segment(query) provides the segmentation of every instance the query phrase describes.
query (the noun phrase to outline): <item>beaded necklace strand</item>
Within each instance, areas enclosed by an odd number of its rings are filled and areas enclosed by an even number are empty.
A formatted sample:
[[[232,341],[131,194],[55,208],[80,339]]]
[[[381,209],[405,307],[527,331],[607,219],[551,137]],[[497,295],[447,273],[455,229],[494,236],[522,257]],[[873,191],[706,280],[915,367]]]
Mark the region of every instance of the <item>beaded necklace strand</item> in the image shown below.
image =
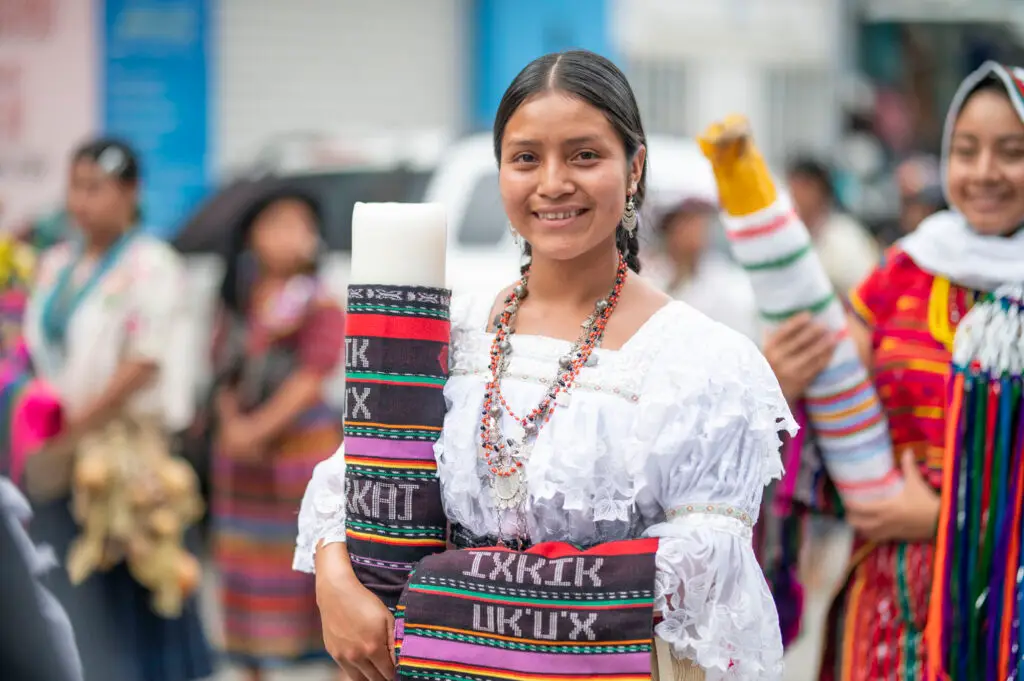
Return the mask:
[[[491,377],[486,386],[480,424],[480,451],[487,465],[492,496],[499,513],[499,536],[501,532],[501,515],[514,509],[518,516],[518,540],[525,539],[525,520],[521,510],[527,494],[523,469],[541,427],[550,420],[556,405],[568,403],[568,398],[582,367],[587,366],[593,352],[600,344],[608,321],[616,307],[629,270],[620,253],[614,286],[606,297],[596,302],[594,312],[582,322],[580,335],[568,352],[559,358],[558,375],[537,406],[522,416],[512,410],[501,391],[501,379],[506,374],[512,352],[510,337],[515,333],[515,321],[521,304],[528,294],[529,269],[524,273],[519,283],[513,287],[495,321],[496,332],[491,345],[489,366]],[[510,435],[505,433],[502,424],[502,412],[507,413],[517,424],[516,432]]]

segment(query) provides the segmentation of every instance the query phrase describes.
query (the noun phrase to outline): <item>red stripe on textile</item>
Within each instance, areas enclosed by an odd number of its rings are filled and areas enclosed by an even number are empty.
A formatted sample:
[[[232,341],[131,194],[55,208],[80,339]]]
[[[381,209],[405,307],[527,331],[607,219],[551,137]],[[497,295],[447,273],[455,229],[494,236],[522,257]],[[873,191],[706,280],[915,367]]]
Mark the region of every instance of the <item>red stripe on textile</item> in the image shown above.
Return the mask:
[[[413,317],[402,317],[380,314],[362,314],[349,312],[346,325],[346,337],[371,337],[395,339],[423,340],[448,343],[450,339],[450,322],[446,321]]]
[[[814,406],[825,406],[848,399],[858,393],[863,392],[873,387],[869,378],[850,388],[835,394],[821,397],[809,397],[805,398],[805,402],[809,405]]]
[[[358,378],[347,378],[346,382],[352,385],[363,384],[386,385],[405,387],[431,388],[439,390],[443,390],[443,386],[432,383],[422,382],[424,383],[390,380]]]
[[[940,679],[946,676],[944,668],[946,654],[944,606],[946,602],[950,567],[949,526],[955,505],[952,493],[954,483],[955,455],[963,402],[964,374],[958,371],[947,381],[949,400],[947,412],[945,439],[945,451],[942,469],[942,494],[936,545],[933,559],[934,569],[927,621],[924,632],[925,659],[927,666],[926,674],[928,679]]]
[[[1012,67],[1003,65],[1017,89],[1017,93],[1020,98],[1024,100],[1024,83],[1016,75]]]
[[[649,553],[656,553],[659,541],[656,537],[641,539],[625,540],[605,543],[586,550],[581,550],[568,543],[558,542],[548,542],[535,545],[524,552],[528,554],[541,556],[550,559],[554,559],[571,556],[585,556],[589,555],[602,556],[614,556],[637,555]],[[486,551],[500,551],[511,552],[515,550],[505,547],[488,547]]]
[[[727,230],[727,238],[732,241],[742,241],[765,236],[779,230],[785,226],[791,219],[795,219],[795,213],[791,211],[783,215],[777,216],[767,223],[743,229]]]

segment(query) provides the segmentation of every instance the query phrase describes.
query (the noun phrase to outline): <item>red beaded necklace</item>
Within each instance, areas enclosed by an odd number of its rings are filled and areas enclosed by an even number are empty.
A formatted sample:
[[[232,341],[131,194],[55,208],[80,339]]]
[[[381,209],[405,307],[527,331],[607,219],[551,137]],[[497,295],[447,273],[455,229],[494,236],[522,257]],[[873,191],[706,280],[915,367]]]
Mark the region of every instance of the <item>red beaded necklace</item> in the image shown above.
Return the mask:
[[[493,499],[499,511],[519,508],[527,495],[522,476],[522,469],[541,427],[550,420],[555,404],[563,402],[568,396],[578,375],[602,340],[608,320],[615,309],[629,270],[620,254],[614,286],[608,296],[596,303],[594,312],[581,324],[581,334],[568,353],[559,358],[559,369],[557,377],[539,404],[526,415],[516,415],[501,393],[501,379],[507,369],[512,349],[509,339],[514,333],[514,324],[520,304],[528,294],[529,269],[505,299],[503,309],[495,320],[496,330],[490,353],[491,378],[486,385],[480,426],[481,452],[488,466]],[[516,421],[522,432],[509,439],[502,431],[501,418],[503,410]]]

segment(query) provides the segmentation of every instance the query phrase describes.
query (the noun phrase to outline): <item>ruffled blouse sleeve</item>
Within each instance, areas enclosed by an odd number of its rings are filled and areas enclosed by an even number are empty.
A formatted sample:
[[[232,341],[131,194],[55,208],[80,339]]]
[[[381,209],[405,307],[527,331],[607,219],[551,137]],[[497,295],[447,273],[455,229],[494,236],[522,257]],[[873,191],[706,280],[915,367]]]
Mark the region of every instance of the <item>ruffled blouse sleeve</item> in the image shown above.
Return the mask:
[[[293,569],[311,574],[315,572],[315,555],[318,544],[345,542],[345,474],[344,443],[333,455],[317,464],[301,502],[298,518],[298,531],[293,561]]]
[[[664,348],[641,397],[638,438],[648,440],[649,452],[644,472],[650,497],[660,521],[648,528],[647,535],[661,538],[657,558],[656,606],[664,620],[655,629],[678,659],[689,659],[705,670],[708,681],[781,679],[783,650],[776,608],[752,546],[752,529],[757,520],[764,486],[781,475],[780,431],[795,433],[797,428],[775,377],[756,347],[745,337],[705,320],[707,328],[688,331],[704,335],[701,345],[686,343]]]

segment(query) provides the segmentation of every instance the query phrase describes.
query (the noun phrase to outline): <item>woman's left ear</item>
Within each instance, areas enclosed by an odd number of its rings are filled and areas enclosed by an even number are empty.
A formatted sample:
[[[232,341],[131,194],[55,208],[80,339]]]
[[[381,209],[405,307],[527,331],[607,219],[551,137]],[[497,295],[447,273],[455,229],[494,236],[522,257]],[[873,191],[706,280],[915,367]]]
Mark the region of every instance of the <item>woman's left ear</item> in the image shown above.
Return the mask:
[[[646,147],[641,145],[635,153],[630,165],[630,188],[638,185],[643,174],[643,170],[645,166],[646,158]]]

